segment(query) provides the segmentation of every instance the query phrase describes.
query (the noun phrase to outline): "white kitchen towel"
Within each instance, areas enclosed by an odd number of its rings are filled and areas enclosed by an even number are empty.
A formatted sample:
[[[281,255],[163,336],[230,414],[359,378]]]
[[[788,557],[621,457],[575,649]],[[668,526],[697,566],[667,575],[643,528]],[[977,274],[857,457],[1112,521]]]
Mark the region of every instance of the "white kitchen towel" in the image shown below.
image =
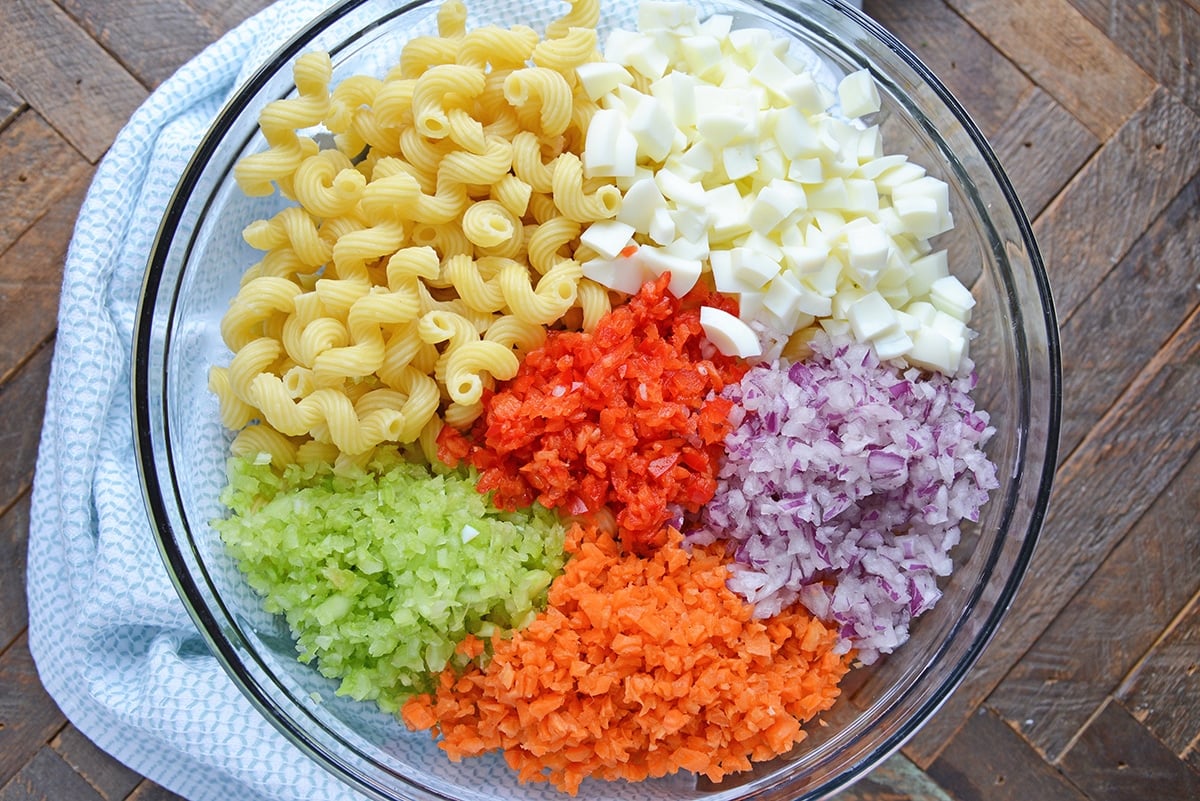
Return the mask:
[[[132,442],[130,358],[135,312],[145,265],[164,209],[183,169],[218,110],[251,69],[331,3],[327,0],[280,0],[212,45],[163,84],[130,119],[99,166],[79,217],[66,261],[56,344],[33,494],[28,557],[29,644],[44,686],[76,727],[99,746],[136,771],[192,801],[349,801],[362,798],[305,756],[260,715],[239,692],[209,651],[176,593],[159,556],[141,497]]]

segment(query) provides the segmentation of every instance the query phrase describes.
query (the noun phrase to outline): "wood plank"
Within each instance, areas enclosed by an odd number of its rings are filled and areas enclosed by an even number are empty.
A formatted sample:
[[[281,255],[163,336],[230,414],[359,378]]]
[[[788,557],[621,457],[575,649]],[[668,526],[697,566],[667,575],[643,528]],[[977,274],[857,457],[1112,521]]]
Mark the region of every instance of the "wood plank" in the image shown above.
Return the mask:
[[[0,801],[96,801],[103,801],[102,797],[67,763],[49,747],[43,747],[36,754],[7,785],[0,789]]]
[[[214,31],[223,32],[231,29],[270,4],[272,0],[184,0],[195,9]]]
[[[30,512],[30,493],[25,491],[0,517],[0,652],[7,648],[26,628],[28,617],[25,593],[26,554]]]
[[[0,407],[6,411],[0,418],[0,452],[6,457],[0,461],[0,509],[7,509],[22,495],[31,484],[39,440],[53,347],[48,344],[38,350],[9,381],[0,387]]]
[[[1090,21],[1155,79],[1167,87],[1194,111],[1200,114],[1200,76],[1196,56],[1200,51],[1200,2],[1196,0],[1158,0],[1154,2],[1129,2],[1125,0],[1071,0],[1072,4]]]
[[[831,797],[830,801],[955,801],[924,772],[901,754],[895,754],[849,788]]]
[[[1146,362],[1200,302],[1200,284],[1196,280],[1196,265],[1200,263],[1200,171],[1137,241],[1114,270],[1110,272],[1061,329],[1064,382],[1064,419],[1060,439],[1060,453],[1068,456]]]
[[[187,801],[181,797],[155,783],[145,779],[126,799],[126,801]]]
[[[1134,717],[1177,755],[1183,755],[1200,735],[1200,682],[1200,595],[1198,595],[1171,628],[1123,682],[1115,695]],[[1199,572],[1194,567],[1191,572],[1181,569],[1177,575],[1186,578],[1195,578]],[[1191,499],[1194,512],[1200,507],[1200,493],[1194,493]],[[1189,548],[1195,552],[1195,529]],[[1190,521],[1194,526],[1200,515],[1194,513]]]
[[[1059,616],[987,699],[987,703],[1051,762],[1057,761],[1091,716],[1095,714],[1200,587],[1200,551],[1195,546],[1195,521],[1200,519],[1200,453],[1196,453]]]
[[[0,132],[18,115],[24,106],[24,102],[14,90],[0,79]]]
[[[883,0],[865,0],[864,10],[907,45],[938,77],[960,101],[986,136],[991,138],[1001,131],[1012,110],[1032,87],[1030,80],[989,42],[946,6],[944,0],[906,0],[902,2],[887,2]],[[978,90],[983,84],[989,88],[985,93]]]
[[[0,786],[7,784],[22,768],[66,722],[65,718],[41,685],[28,647],[27,637],[23,635],[0,656]]]
[[[5,307],[6,335],[0,338],[0,383],[4,382],[37,347],[52,336],[55,330],[65,257],[80,206],[91,179],[89,169],[76,177],[73,184],[59,183],[68,193],[54,202],[43,216],[22,234],[14,244],[0,255],[0,304]]]
[[[1120,128],[1154,90],[1155,81],[1066,0],[1013,0],[998,4],[990,0],[949,0],[949,4],[961,14],[995,46],[1027,71],[1034,81],[1058,101],[1100,139],[1105,140]]]
[[[121,801],[143,780],[140,775],[100,749],[72,725],[68,725],[51,741],[51,747],[73,770],[84,778],[104,801]]]
[[[1074,453],[1061,465],[1035,556],[1017,597],[997,635],[967,678],[941,709],[904,750],[919,766],[927,767],[963,723],[1027,651],[1200,446],[1200,363],[1200,308],[1191,315],[1178,333],[1151,361]],[[1138,492],[1129,492],[1132,480],[1137,480]]]
[[[109,146],[117,133],[147,94],[146,89],[50,0],[8,0],[0,5],[0,72],[30,105],[90,161],[96,162]]]
[[[1002,125],[993,139],[993,147],[1015,188],[1028,217],[1032,219],[1037,217],[1099,147],[1100,143],[1084,126],[1044,91],[1035,86],[1026,94]]]
[[[112,54],[146,87],[156,87],[186,61],[215,39],[217,34],[195,9],[182,0],[55,0],[86,31]]]
[[[1200,799],[1200,774],[1193,770],[1156,739],[1117,703],[1109,703],[1082,734],[1076,743],[1060,762],[1061,770],[1094,801],[1124,801],[1128,799]]]
[[[951,742],[942,755],[928,769],[929,775],[957,799],[986,799],[994,801],[1085,801],[1085,797],[1023,742],[1020,737],[986,709],[982,707]]]
[[[1111,140],[1107,141],[1035,223],[1034,230],[1049,273],[1060,323],[1067,322],[1077,306],[1088,296],[1200,168],[1200,149],[1195,146],[1200,119],[1166,90],[1159,90]]]
[[[91,172],[88,162],[58,135],[36,112],[26,110],[0,134],[0,208],[5,211],[0,217],[0,252],[6,251],[24,231],[58,202],[75,183]]]

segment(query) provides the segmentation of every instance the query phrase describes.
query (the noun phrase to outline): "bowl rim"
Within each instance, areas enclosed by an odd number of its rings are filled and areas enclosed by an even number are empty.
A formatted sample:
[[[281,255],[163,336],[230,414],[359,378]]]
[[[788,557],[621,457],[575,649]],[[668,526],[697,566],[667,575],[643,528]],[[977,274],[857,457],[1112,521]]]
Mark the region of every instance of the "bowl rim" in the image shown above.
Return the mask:
[[[133,335],[131,383],[135,459],[150,527],[170,579],[203,639],[234,684],[259,712],[294,745],[355,790],[386,800],[354,764],[317,746],[303,727],[251,677],[246,676],[239,650],[251,655],[265,673],[272,675],[252,646],[242,649],[222,634],[221,624],[190,571],[181,542],[172,528],[168,497],[181,512],[184,506],[177,487],[164,487],[158,477],[149,373],[156,336],[154,317],[166,261],[187,204],[207,164],[235,120],[245,111],[253,97],[285,66],[301,53],[312,36],[372,0],[341,0],[312,19],[276,50],[231,94],[207,128],[172,192],[150,249],[137,307]],[[1061,343],[1049,279],[1026,212],[993,149],[961,103],[917,55],[877,21],[842,0],[808,0],[832,7],[847,15],[910,68],[962,126],[1008,206],[1024,246],[1040,307],[1046,344],[1048,397],[1025,398],[1025,418],[1031,403],[1046,403],[1046,434],[1042,464],[1025,465],[1028,439],[1019,442],[1017,485],[1026,480],[1025,470],[1040,469],[1022,542],[994,604],[961,658],[927,698],[862,760],[839,774],[837,788],[848,787],[902,747],[956,691],[995,635],[1028,572],[1047,511],[1057,463],[1062,409]],[[435,4],[436,0],[407,0],[352,35],[347,44],[406,12]],[[777,0],[751,0],[786,20],[797,20],[798,9]],[[171,295],[164,339],[169,350],[180,286],[176,284]],[[999,537],[984,562],[984,573],[992,572],[1005,541]],[[170,430],[165,392],[158,400],[164,433]],[[232,619],[221,597],[214,597],[221,613]],[[813,798],[826,791],[816,787],[802,798]],[[426,785],[415,790],[445,798]],[[377,764],[412,788],[408,779]],[[895,702],[914,691],[915,682]],[[1024,330],[1017,327],[1017,336],[1024,341]],[[970,602],[978,600],[979,587]]]

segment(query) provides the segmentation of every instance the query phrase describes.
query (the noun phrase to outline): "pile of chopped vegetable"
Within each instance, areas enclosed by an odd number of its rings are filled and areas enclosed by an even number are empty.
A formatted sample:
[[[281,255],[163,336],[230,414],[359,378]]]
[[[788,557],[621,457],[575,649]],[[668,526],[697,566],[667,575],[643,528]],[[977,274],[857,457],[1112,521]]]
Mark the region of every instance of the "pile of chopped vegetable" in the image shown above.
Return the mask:
[[[667,292],[670,274],[644,286],[629,302],[604,317],[592,332],[551,332],[544,346],[527,354],[516,376],[491,398],[469,445],[453,428],[443,429],[440,456],[451,463],[465,453],[480,472],[479,491],[493,493],[493,503],[503,508],[522,508],[534,500],[572,516],[591,515],[606,507],[615,514],[623,545],[644,553],[662,544],[664,525],[684,512],[695,513],[714,496],[716,471],[733,403],[716,394],[743,375],[745,364],[717,352],[705,339],[700,323],[700,305],[735,307],[730,301],[700,290],[681,301]]]
[[[412,729],[431,729],[452,760],[500,749],[523,781],[547,781],[573,794],[586,776],[637,781],[685,770],[716,780],[788,751],[806,735],[801,724],[833,704],[850,659],[835,652],[836,633],[798,606],[764,621],[752,618],[751,608],[726,587],[730,575],[720,549],[684,549],[679,532],[670,529],[663,546],[647,559],[623,551],[609,534],[577,526],[568,539],[571,556],[562,577],[553,583],[547,610],[510,638],[493,636],[486,668],[442,672],[436,694],[416,696],[402,708],[403,719]],[[465,649],[478,654],[480,643]]]
[[[339,692],[357,699],[371,699],[390,712],[408,695],[433,689],[433,676],[445,667],[459,642],[469,635],[482,636],[530,623],[545,600],[546,590],[563,565],[563,527],[550,512],[535,505],[517,513],[492,509],[470,478],[456,474],[433,475],[427,467],[402,461],[394,451],[381,453],[368,470],[334,472],[329,465],[291,466],[281,474],[255,459],[231,459],[229,485],[222,499],[234,514],[214,524],[253,588],[263,595],[266,611],[283,613],[295,635],[302,660],[316,659],[322,674],[341,679]]]
[[[992,433],[986,412],[976,411],[969,394],[974,377],[922,376],[919,371],[881,362],[869,346],[817,333],[810,343],[813,358],[791,365],[757,366],[724,394],[736,404],[736,429],[728,438],[716,498],[704,508],[702,528],[693,535],[694,542],[729,541],[735,560],[731,587],[755,604],[757,615],[768,618],[798,600],[823,619],[838,624],[846,648],[855,647],[866,664],[907,640],[909,620],[932,607],[940,595],[935,579],[951,573],[950,549],[959,542],[961,520],[976,520],[989,490],[997,486],[995,469],[981,449]]]

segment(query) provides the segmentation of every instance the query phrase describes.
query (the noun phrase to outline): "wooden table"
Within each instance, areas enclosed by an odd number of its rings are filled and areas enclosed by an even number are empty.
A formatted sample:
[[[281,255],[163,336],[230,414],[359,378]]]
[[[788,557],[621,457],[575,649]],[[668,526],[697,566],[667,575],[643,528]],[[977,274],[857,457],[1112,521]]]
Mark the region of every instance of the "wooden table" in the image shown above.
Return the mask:
[[[1002,630],[966,683],[909,746],[843,797],[863,799],[1012,799],[1019,801],[1200,798],[1200,117],[1200,0],[875,0],[865,8],[915,50],[964,102],[1008,168],[1034,225],[1054,288],[1062,334],[1066,402],[1057,483],[1035,564]],[[61,268],[77,210],[96,164],[134,108],[180,64],[266,0],[3,0],[0,4],[0,216],[0,512],[0,801],[175,798],[110,758],[79,734],[41,689],[28,651],[23,577],[32,475],[55,330]]]

